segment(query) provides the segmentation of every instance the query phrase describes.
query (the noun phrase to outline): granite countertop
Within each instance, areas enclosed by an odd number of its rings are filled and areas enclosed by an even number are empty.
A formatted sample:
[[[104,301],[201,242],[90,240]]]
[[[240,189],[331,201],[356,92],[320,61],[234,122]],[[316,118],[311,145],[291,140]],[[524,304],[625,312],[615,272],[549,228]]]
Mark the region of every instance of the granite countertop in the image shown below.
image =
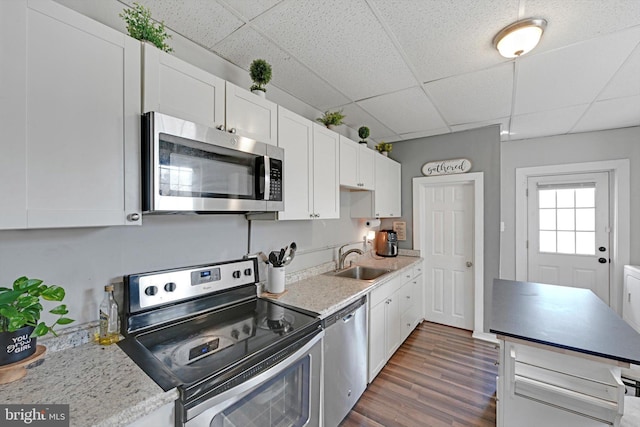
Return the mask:
[[[587,289],[497,279],[494,281],[492,314],[490,332],[506,336],[628,363],[640,364],[640,335],[623,320],[605,303],[591,291]]]
[[[262,293],[261,297],[272,299],[286,305],[303,309],[318,314],[319,318],[324,318],[344,307],[375,288],[408,271],[423,258],[406,256],[398,256],[390,258],[376,258],[362,257],[353,265],[360,265],[378,268],[387,268],[393,271],[380,277],[372,282],[334,276],[327,274],[321,274],[286,285],[286,293],[278,297],[270,297]]]
[[[0,396],[3,404],[70,404],[70,426],[84,427],[93,426],[107,427],[126,426],[137,419],[153,412],[159,407],[177,399],[179,392],[175,389],[165,392],[134,363],[117,345],[103,346],[96,343],[89,343],[76,347],[45,354],[44,363],[27,371],[27,376],[13,383],[0,385]]]

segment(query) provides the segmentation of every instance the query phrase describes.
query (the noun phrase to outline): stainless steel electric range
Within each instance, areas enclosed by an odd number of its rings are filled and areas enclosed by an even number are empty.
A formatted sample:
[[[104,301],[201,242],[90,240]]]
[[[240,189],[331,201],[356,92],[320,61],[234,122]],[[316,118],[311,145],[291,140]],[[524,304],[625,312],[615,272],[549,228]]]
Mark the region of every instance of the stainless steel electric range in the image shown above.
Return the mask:
[[[318,426],[320,417],[321,365],[321,341],[324,334],[319,321],[313,314],[291,309],[257,297],[257,259],[245,259],[234,261],[125,276],[123,333],[126,338],[118,344],[164,391],[177,387],[180,393],[176,408],[176,426]]]

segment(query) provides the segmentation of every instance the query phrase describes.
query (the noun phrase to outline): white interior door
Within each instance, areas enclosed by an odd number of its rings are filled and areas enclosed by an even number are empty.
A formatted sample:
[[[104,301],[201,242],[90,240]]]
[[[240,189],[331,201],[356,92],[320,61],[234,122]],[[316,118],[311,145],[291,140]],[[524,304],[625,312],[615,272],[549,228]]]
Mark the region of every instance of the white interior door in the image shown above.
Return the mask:
[[[473,262],[474,234],[474,188],[472,183],[452,183],[425,187],[423,229],[421,239],[423,243],[425,264],[425,320],[471,330],[474,328],[474,268]]]
[[[610,264],[609,219],[609,172],[563,175],[532,176],[527,179],[528,209],[528,281],[546,283],[590,289],[609,305],[610,298],[609,268]]]

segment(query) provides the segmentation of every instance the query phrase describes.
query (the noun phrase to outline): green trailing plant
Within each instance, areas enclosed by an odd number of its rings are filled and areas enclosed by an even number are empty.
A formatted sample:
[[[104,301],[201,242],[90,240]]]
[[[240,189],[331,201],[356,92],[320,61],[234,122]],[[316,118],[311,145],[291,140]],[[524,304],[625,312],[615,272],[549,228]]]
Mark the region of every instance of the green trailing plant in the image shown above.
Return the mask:
[[[332,126],[337,126],[342,124],[345,117],[346,117],[341,110],[332,112],[329,111],[325,111],[322,117],[315,119],[322,123],[327,127]]]
[[[174,50],[164,41],[172,36],[166,33],[164,22],[160,22],[157,26],[152,20],[150,10],[139,4],[134,2],[132,9],[124,9],[120,16],[124,20],[127,25],[127,30],[130,36],[138,40],[150,42],[160,49],[166,52],[171,52]]]
[[[75,320],[65,317],[68,312],[66,305],[62,304],[50,309],[49,313],[60,316],[50,327],[43,322],[39,322],[41,313],[44,309],[41,300],[61,302],[65,296],[65,291],[62,287],[55,285],[45,285],[41,279],[29,279],[23,276],[15,280],[11,288],[0,287],[0,332],[13,332],[25,326],[34,326],[35,328],[30,337],[43,336],[50,332],[57,337],[57,333],[52,328],[56,325],[67,325]]]
[[[392,150],[392,143],[388,143],[381,141],[383,142],[378,143],[375,147],[378,152],[383,153],[381,152],[386,152],[390,153]]]
[[[365,126],[361,126],[358,130],[358,134],[361,140],[360,139],[360,143],[366,143],[366,138],[368,138],[370,134],[370,132],[369,128]]]
[[[270,64],[266,60],[262,59],[255,59],[251,64],[249,70],[251,78],[254,83],[250,89],[251,91],[258,90],[266,92],[265,84],[268,84],[272,77],[272,69]]]

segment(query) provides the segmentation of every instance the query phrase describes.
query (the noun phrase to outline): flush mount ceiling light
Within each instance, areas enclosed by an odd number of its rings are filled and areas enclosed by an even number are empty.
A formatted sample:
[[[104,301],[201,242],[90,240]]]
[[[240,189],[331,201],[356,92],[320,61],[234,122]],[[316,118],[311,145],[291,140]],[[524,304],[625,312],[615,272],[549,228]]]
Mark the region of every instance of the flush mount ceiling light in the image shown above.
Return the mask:
[[[493,39],[493,45],[503,57],[510,58],[518,57],[527,53],[536,47],[547,24],[546,20],[539,18],[531,18],[518,21],[502,29]]]

